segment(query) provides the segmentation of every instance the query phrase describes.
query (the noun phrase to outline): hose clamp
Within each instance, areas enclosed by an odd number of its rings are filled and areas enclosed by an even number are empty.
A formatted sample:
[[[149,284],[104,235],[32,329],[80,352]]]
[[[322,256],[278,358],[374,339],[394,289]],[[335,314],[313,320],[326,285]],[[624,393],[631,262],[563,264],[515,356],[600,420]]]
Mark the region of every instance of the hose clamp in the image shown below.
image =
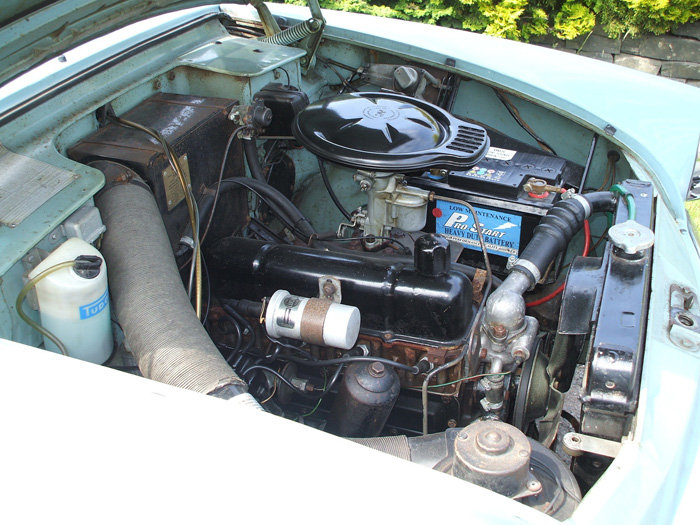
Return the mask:
[[[590,204],[584,196],[577,194],[572,196],[570,200],[575,200],[579,202],[582,206],[584,208],[585,216],[586,219],[590,217],[591,213],[591,208]]]
[[[518,259],[514,265],[514,269],[519,266],[528,272],[533,276],[535,282],[539,282],[541,279],[541,273],[535,264],[528,260],[524,259]]]

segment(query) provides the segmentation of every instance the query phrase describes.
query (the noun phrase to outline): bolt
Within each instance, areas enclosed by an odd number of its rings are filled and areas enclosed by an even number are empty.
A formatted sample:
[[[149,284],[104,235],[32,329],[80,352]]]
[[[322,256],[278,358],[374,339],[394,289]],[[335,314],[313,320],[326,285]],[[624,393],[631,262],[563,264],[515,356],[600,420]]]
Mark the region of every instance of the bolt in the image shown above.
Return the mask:
[[[593,460],[591,464],[595,469],[598,469],[602,467],[602,462],[598,460]]]
[[[364,180],[360,181],[360,190],[363,191],[368,191],[371,187],[371,182],[367,180]]]
[[[464,432],[460,432],[457,437],[461,440],[464,441],[468,439],[469,438],[469,434],[468,433],[463,431]]]
[[[384,339],[388,341],[389,340],[390,340],[392,336],[391,335],[390,333],[384,333],[383,336]]]
[[[337,290],[336,287],[330,279],[327,279],[323,285],[323,292],[326,297],[331,297],[335,294]]]
[[[521,348],[518,348],[514,350],[513,349],[512,356],[517,359],[518,358],[525,360],[526,358],[526,354],[525,350]]]
[[[527,457],[529,456],[529,452],[527,450],[523,449],[521,449],[518,454],[522,457]]]
[[[648,194],[646,193],[640,193],[640,197],[644,198],[648,197]]]
[[[488,352],[486,348],[482,348],[479,355],[480,359],[486,359]]]
[[[505,337],[507,332],[505,326],[501,325],[497,325],[492,327],[492,332],[495,337],[500,338]]]
[[[379,378],[384,376],[386,371],[385,367],[382,363],[378,362],[372,362],[369,367],[368,371],[371,376]]]
[[[532,492],[538,492],[542,487],[540,482],[535,480],[532,480],[527,483],[527,489]]]
[[[455,419],[449,419],[447,422],[447,426],[450,428],[455,428],[457,425],[457,423]]]
[[[609,380],[605,382],[605,387],[609,389],[611,389],[615,388],[616,385],[614,381]]]

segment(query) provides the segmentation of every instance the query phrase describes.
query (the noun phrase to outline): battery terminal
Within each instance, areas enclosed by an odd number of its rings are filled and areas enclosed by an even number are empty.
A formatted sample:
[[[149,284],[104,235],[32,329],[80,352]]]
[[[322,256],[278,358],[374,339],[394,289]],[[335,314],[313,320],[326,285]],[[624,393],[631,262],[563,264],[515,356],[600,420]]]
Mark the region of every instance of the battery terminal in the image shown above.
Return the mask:
[[[542,199],[548,197],[550,192],[564,194],[567,190],[561,187],[549,185],[545,180],[534,178],[529,178],[523,186],[524,191],[528,192],[528,195],[533,198]]]

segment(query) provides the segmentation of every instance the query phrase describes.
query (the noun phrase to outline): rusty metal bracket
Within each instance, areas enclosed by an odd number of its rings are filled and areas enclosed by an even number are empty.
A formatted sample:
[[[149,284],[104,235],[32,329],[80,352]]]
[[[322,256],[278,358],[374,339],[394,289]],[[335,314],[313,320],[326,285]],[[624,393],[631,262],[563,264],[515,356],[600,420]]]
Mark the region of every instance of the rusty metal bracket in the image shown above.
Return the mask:
[[[672,342],[681,349],[693,352],[700,350],[700,305],[698,305],[697,296],[690,290],[673,284],[670,288],[669,307],[669,336]]]
[[[319,298],[331,300],[336,303],[341,303],[342,299],[341,283],[339,279],[329,275],[319,277],[318,281],[319,287]]]
[[[562,444],[563,449],[569,456],[579,456],[586,452],[608,457],[615,458],[623,444],[618,442],[572,432],[565,434]]]

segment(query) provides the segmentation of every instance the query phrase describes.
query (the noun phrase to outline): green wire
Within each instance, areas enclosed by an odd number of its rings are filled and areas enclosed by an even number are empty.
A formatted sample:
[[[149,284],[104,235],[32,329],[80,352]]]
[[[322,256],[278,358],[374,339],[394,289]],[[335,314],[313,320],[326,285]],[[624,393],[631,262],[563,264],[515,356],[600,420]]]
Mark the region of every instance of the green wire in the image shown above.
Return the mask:
[[[26,323],[55,344],[63,355],[68,356],[68,351],[64,344],[51,332],[38,324],[33,320],[23,311],[22,305],[26,296],[35,285],[47,276],[59,270],[75,266],[75,261],[67,261],[50,267],[39,274],[32,279],[23,287],[18,296],[15,304],[17,312],[21,319],[25,321]]]
[[[434,385],[428,385],[428,388],[438,388],[448,386],[457,383],[478,378],[486,377],[491,376],[504,376],[512,373],[508,371],[509,372],[492,373],[480,374],[463,378],[446,383],[442,384]]]
[[[313,409],[308,413],[304,414],[300,417],[308,417],[314,414],[319,407],[323,398],[319,398],[318,402],[317,403]],[[324,381],[323,390],[325,391],[327,383],[327,375],[325,369],[324,370]]]
[[[616,184],[611,187],[610,191],[618,193],[624,197],[628,210],[628,219],[633,221],[636,220],[636,206],[633,195],[627,190],[619,184]]]

